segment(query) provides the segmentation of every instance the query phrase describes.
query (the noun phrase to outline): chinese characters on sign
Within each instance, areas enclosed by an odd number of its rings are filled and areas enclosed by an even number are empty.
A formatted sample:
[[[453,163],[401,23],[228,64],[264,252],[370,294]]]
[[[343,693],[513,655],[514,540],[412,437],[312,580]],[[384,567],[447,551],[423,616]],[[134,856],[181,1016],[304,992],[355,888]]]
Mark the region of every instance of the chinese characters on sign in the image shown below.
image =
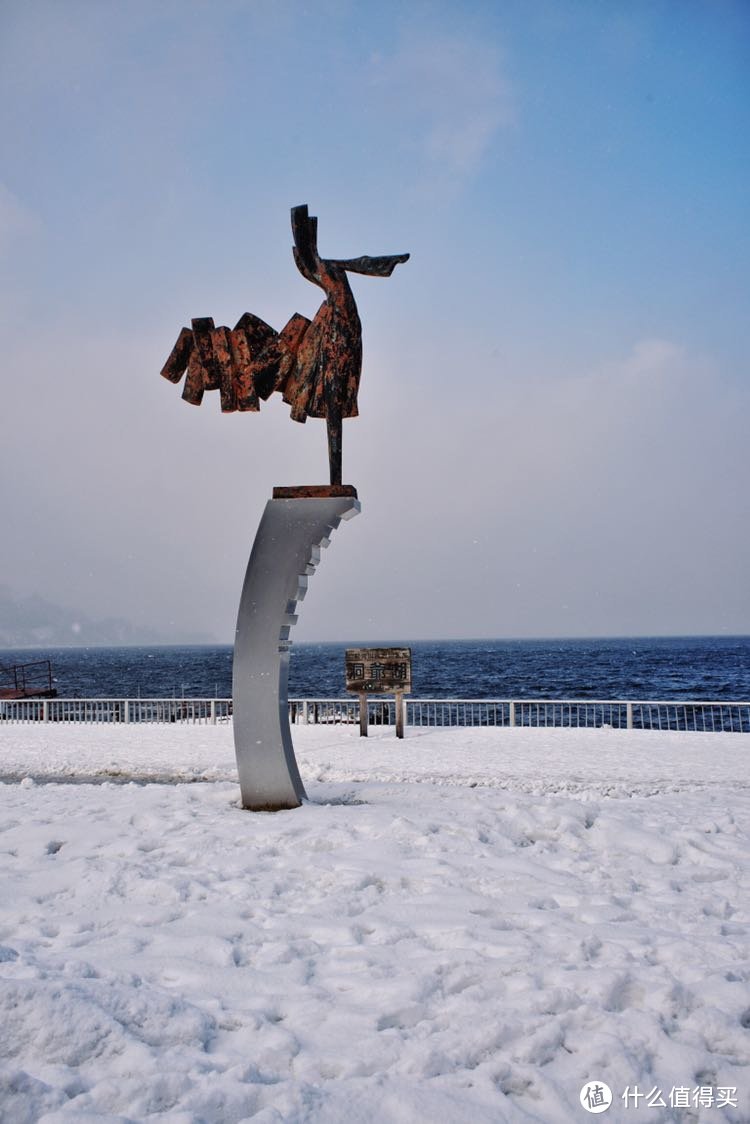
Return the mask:
[[[365,649],[348,649],[345,654],[346,668],[346,691],[371,694],[399,691],[409,693],[411,689],[411,648],[367,648]]]

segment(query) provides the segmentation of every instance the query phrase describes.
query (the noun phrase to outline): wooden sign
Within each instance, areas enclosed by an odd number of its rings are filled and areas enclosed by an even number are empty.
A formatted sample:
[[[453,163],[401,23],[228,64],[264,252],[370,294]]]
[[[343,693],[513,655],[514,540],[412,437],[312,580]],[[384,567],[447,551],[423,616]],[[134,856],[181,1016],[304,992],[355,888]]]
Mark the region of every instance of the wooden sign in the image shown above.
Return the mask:
[[[346,691],[370,694],[401,692],[411,693],[411,648],[364,648],[362,649],[347,649],[345,654],[346,670]]]
[[[368,713],[367,698],[368,694],[393,693],[395,698],[396,736],[402,739],[404,735],[405,714],[404,693],[411,691],[411,648],[366,648],[362,649],[347,649],[345,653],[346,679],[346,690],[359,694],[360,736],[368,736]]]

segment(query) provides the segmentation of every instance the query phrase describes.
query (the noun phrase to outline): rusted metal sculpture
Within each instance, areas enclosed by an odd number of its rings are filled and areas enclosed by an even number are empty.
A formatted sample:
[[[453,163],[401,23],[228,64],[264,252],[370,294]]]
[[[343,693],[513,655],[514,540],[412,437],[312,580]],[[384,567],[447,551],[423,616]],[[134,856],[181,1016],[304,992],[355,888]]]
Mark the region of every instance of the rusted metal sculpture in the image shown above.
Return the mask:
[[[216,327],[212,318],[192,319],[192,328],[183,328],[161,374],[175,384],[186,374],[182,397],[191,404],[200,405],[205,390],[219,390],[222,412],[259,411],[260,402],[278,390],[291,408],[291,419],[304,423],[308,417],[326,418],[331,486],[342,485],[342,419],[355,416],[362,359],[361,324],[346,272],[389,277],[397,264],[408,261],[409,254],[339,260],[320,258],[317,246],[317,218],[310,216],[306,205],[293,208],[291,214],[295,261],[302,277],[323,289],[326,298],[312,321],[296,312],[279,333],[252,313],[245,313],[234,328]]]

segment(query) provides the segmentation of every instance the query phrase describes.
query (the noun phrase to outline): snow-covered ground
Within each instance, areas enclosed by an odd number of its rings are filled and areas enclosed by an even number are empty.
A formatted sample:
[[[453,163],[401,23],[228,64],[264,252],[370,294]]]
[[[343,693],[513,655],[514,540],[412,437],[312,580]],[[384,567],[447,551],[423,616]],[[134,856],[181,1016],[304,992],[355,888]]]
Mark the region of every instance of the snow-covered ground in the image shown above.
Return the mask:
[[[468,1124],[589,1120],[579,1098],[582,1086],[610,1085],[614,1099],[607,1121],[750,1121],[750,946],[748,942],[750,736],[554,730],[409,730],[403,743],[379,728],[365,742],[349,727],[296,727],[293,735],[310,802],[296,811],[255,815],[239,808],[230,727],[33,725],[0,728],[0,1120],[9,1124],[155,1120],[178,1124],[313,1122],[317,1124]]]

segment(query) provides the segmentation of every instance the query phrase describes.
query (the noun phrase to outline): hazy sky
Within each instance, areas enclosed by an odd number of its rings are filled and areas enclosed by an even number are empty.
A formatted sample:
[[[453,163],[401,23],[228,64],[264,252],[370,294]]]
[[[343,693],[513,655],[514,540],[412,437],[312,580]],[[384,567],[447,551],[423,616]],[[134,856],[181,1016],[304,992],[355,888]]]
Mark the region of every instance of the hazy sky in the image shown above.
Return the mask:
[[[745,0],[497,0],[493,2],[197,0],[0,0],[0,355],[2,359],[0,583],[102,616],[123,616],[173,635],[196,630],[229,642],[254,529],[274,485],[327,482],[325,423],[293,424],[279,396],[256,414],[221,415],[216,393],[194,409],[158,374],[182,325],[201,315],[230,326],[247,309],[280,328],[295,310],[313,316],[320,292],[303,281],[292,262],[289,208],[305,201],[318,217],[321,254],[332,257],[412,252],[389,280],[353,276],[365,337],[359,418],[344,424],[344,479],[358,486],[363,513],[338,531],[301,609],[296,639],[393,639],[750,632],[749,334],[750,6]]]

